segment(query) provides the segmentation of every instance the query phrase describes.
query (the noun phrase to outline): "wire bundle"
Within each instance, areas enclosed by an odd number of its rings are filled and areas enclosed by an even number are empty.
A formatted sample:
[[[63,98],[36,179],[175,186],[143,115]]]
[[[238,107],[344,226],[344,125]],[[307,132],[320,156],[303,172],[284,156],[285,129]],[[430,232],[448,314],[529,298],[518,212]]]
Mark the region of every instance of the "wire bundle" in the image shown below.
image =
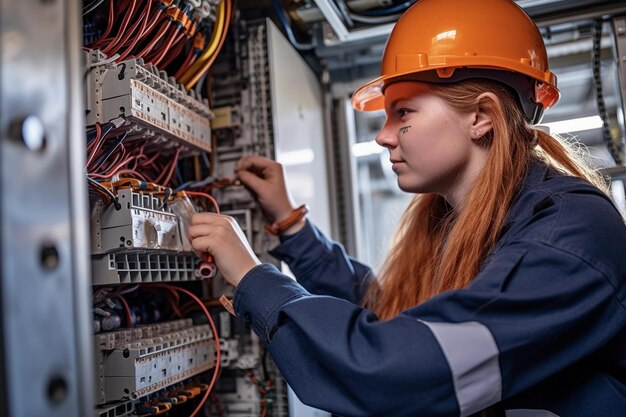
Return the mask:
[[[189,297],[191,303],[195,303],[204,314],[212,330],[216,351],[216,360],[211,379],[209,384],[190,384],[165,394],[157,394],[151,399],[142,404],[138,409],[139,415],[160,415],[170,410],[174,405],[181,404],[203,392],[205,393],[190,417],[196,416],[203,407],[213,388],[220,372],[221,356],[220,343],[216,326],[208,310],[201,299],[187,289],[169,284],[152,284],[148,285],[140,285],[124,286],[114,289],[107,287],[103,287],[96,290],[93,295],[94,311],[110,305],[113,300],[122,302],[126,318],[126,327],[133,327],[138,324],[130,306],[125,297],[131,295],[137,296],[140,292],[149,291],[156,291],[166,296],[167,300],[174,306],[174,318],[181,317],[179,307],[181,293]]]
[[[162,186],[163,189],[153,190],[159,192],[164,191],[172,180],[181,150],[180,148],[170,149],[170,152],[164,152],[163,145],[153,142],[148,142],[140,131],[135,131],[129,126],[116,127],[110,122],[104,125],[97,124],[87,132],[87,153],[86,170],[87,180],[93,191],[103,198],[106,204],[117,203],[116,197],[113,193],[112,181],[126,178]]]
[[[117,1],[111,0],[104,6],[104,0],[97,0],[84,6],[83,15],[95,13],[105,25],[100,38],[86,46],[91,49],[99,49],[108,56],[117,56],[116,63],[132,57],[143,58],[145,62],[166,70],[188,89],[194,86],[208,70],[222,47],[229,27],[232,5],[232,0],[222,0],[217,7],[216,22],[212,21],[212,7],[208,0],[121,0]],[[89,32],[95,31],[90,23]]]
[[[261,381],[255,374],[250,371],[246,371],[246,375],[255,386],[256,386],[261,398],[260,400],[261,410],[260,417],[267,417],[271,414],[272,406],[274,399],[273,389],[273,385],[272,381],[267,377],[265,381]]]

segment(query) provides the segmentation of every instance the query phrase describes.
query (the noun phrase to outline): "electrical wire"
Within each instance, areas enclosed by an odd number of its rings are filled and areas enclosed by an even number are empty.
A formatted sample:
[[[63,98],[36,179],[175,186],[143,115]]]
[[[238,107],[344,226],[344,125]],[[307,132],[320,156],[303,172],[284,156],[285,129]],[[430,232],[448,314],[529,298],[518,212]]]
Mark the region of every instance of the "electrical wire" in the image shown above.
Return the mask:
[[[335,0],[337,8],[339,9],[339,14],[343,17],[346,24],[349,28],[351,28],[355,25],[350,15],[350,12],[345,0]],[[329,2],[330,5],[333,6],[332,2]]]
[[[120,39],[116,47],[111,50],[116,53],[121,52],[125,53],[124,57],[128,55],[140,39],[140,34],[145,30],[152,5],[152,0],[147,0],[146,4],[138,10],[138,17],[130,28],[130,29],[125,32]],[[118,62],[124,60],[121,56]],[[130,47],[126,46],[130,45]]]
[[[128,303],[122,295],[117,295],[116,298],[119,299],[123,306],[125,312],[126,318],[126,323],[128,328],[132,328],[132,312]]]
[[[198,58],[185,73],[179,81],[188,90],[195,85],[202,76],[210,67],[217,57],[225,41],[230,23],[232,4],[232,0],[222,0],[218,6],[217,11],[217,21],[207,48],[200,54]]]
[[[117,34],[111,42],[104,48],[102,50],[103,53],[109,55],[116,46],[118,42],[122,41],[123,37],[126,33],[126,30],[130,22],[134,15],[136,4],[136,0],[132,0],[128,7]]]
[[[213,177],[208,177],[204,180],[199,182],[190,181],[183,183],[179,186],[174,189],[174,192],[177,192],[182,191],[188,188],[200,188],[204,186],[216,181],[217,179]]]
[[[172,177],[177,164],[181,149],[177,148],[176,152],[173,158],[169,168],[167,171],[163,171],[163,172],[154,182],[158,184],[167,185],[170,181]]]
[[[186,89],[189,89],[192,84],[191,81],[198,73],[204,65],[211,57],[218,47],[223,30],[223,28],[226,23],[226,12],[228,7],[227,0],[222,0],[218,6],[216,22],[208,45],[205,49],[199,56],[196,61],[182,76],[179,81],[180,83],[185,85]]]
[[[93,1],[89,4],[84,7],[82,12],[83,16],[84,16],[92,12],[104,2],[104,0],[95,0],[97,1]]]
[[[309,44],[301,43],[296,40],[295,36],[288,20],[283,10],[277,0],[272,0],[273,5],[280,22],[284,29],[287,37],[290,42],[296,49],[303,50],[310,50],[315,48],[315,43],[307,43]]]
[[[596,92],[596,100],[599,113],[603,123],[602,129],[603,139],[613,160],[618,166],[622,165],[622,159],[620,150],[618,146],[612,138],[610,127],[610,120],[604,99],[602,82],[601,65],[601,44],[603,21],[598,19],[594,24],[592,56],[593,66],[593,74]]]
[[[352,19],[356,22],[372,25],[375,25],[383,23],[389,23],[397,21],[401,17],[403,13],[393,14],[394,15],[378,16],[374,17],[370,16],[366,16],[350,12],[349,14]]]
[[[121,48],[126,47],[125,51],[123,51],[119,58],[118,62],[123,61],[133,50],[146,31],[148,22],[150,17],[150,9],[152,0],[148,0],[148,4],[142,13],[144,17],[142,24],[137,36],[135,36],[128,46],[125,42],[122,43]],[[130,37],[130,34],[127,38],[127,42]]]
[[[111,201],[111,202],[115,204],[116,209],[121,207],[120,203],[118,201],[117,197],[107,188],[93,179],[88,177],[87,178],[88,183],[94,187],[98,191],[102,194],[106,195]]]
[[[96,166],[93,169],[93,171],[97,171],[111,156],[120,146],[123,142],[128,136],[128,131],[126,131],[121,137],[111,148],[106,154],[102,156],[95,162]]]
[[[216,200],[210,195],[206,193],[201,192],[189,191],[184,191],[184,193],[190,196],[194,196],[203,197],[210,200],[210,201],[214,207],[217,214],[220,214],[220,209],[218,204]]]
[[[410,6],[414,4],[414,1],[408,1],[392,6],[384,8],[379,8],[361,11],[359,13],[360,15],[365,16],[386,16],[388,15],[406,11]]]
[[[212,330],[215,343],[216,355],[216,362],[213,375],[204,396],[196,408],[189,417],[196,417],[199,412],[203,407],[207,400],[215,384],[220,371],[221,359],[221,352],[219,338],[216,326],[208,310],[197,296],[191,292],[183,288],[166,284],[150,284],[151,287],[159,288],[174,289],[175,291],[179,291],[187,295],[197,302],[206,316],[208,320]]]

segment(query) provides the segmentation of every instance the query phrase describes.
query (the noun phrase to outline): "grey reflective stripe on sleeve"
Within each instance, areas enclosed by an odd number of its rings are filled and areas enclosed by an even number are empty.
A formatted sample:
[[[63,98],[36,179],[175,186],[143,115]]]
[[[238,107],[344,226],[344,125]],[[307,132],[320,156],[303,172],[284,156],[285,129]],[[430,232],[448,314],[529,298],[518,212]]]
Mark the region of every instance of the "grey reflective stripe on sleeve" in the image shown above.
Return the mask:
[[[442,350],[446,358],[452,374],[454,388],[460,411],[460,416],[465,417],[480,411],[501,400],[502,392],[502,385],[499,361],[499,351],[492,335],[487,327],[477,322],[451,323],[428,322],[419,320],[431,330]]]
[[[506,410],[505,413],[506,417],[559,417],[559,416],[547,410],[529,409],[515,409],[511,410]]]

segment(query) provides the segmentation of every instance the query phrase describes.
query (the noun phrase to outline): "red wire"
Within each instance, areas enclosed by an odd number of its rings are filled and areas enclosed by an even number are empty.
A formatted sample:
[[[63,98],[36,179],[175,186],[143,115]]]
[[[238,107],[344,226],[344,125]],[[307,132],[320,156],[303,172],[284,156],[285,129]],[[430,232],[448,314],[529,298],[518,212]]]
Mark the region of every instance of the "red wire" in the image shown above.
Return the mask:
[[[132,313],[130,309],[129,305],[123,296],[119,295],[117,297],[122,303],[123,304],[126,315],[127,321],[127,327],[132,327]]]
[[[174,43],[179,41],[184,35],[184,33],[182,30],[178,31],[176,26],[175,26],[168,40],[165,42],[163,44],[157,53],[157,54],[152,60],[148,60],[156,66],[159,66],[160,63],[164,58]]]
[[[145,182],[148,182],[147,178],[143,175],[137,171],[129,169],[122,169],[117,172],[117,175],[122,175],[126,174],[130,175],[135,178]]]
[[[121,24],[117,34],[114,38],[112,42],[107,45],[102,52],[108,55],[113,55],[115,51],[112,49],[119,49],[119,47],[115,48],[122,38],[127,32],[126,30],[135,12],[136,0],[132,0],[132,2],[129,6],[124,18]]]
[[[100,125],[97,121],[95,125],[96,131],[96,136],[92,142],[87,146],[87,150],[89,151],[93,148],[100,138],[101,136],[102,130]]]
[[[123,60],[129,54],[140,39],[141,39],[139,35],[144,30],[147,25],[147,19],[149,15],[152,0],[148,0],[148,3],[139,12],[138,17],[134,23],[117,44],[115,48],[111,50],[111,54],[119,53],[121,56],[117,59],[117,63]]]
[[[98,173],[106,173],[109,169],[117,164],[124,158],[124,154],[122,153],[116,152],[109,161],[105,161],[99,169]],[[90,174],[91,173],[96,173],[94,169],[89,169]]]
[[[114,7],[113,0],[110,0],[109,14],[107,26],[105,31],[101,37],[96,41],[92,44],[91,43],[90,47],[95,49],[96,48],[104,41],[109,34],[112,29],[114,21]]]
[[[162,26],[158,33],[148,45],[135,56],[140,57],[144,57],[147,53],[151,51],[154,46],[160,39],[167,30],[171,24],[171,20],[167,20],[167,24]],[[162,20],[164,19],[159,19]]]
[[[175,154],[172,165],[168,174],[168,175],[164,181],[164,185],[166,185],[170,182],[175,170],[178,160],[178,158],[180,154],[180,148],[177,148],[176,154]]]
[[[177,148],[176,152],[172,160],[168,169],[163,171],[159,177],[154,180],[155,183],[166,186],[170,181],[175,169],[180,152],[180,148]]]
[[[216,349],[216,363],[212,378],[204,396],[194,411],[189,417],[195,417],[202,408],[207,400],[214,386],[218,376],[221,363],[221,352],[218,333],[216,326],[207,308],[197,296],[191,292],[183,288],[166,284],[151,284],[151,286],[162,288],[175,289],[173,290],[179,291],[187,295],[197,302],[207,317],[213,333]]]
[[[144,32],[145,32],[150,15],[150,2],[153,0],[148,0],[149,4],[142,13],[143,20],[142,25],[138,33],[130,43],[128,42],[130,34],[122,44],[121,48],[126,47],[126,50],[121,53],[117,61],[120,62],[124,60],[133,50],[139,41],[142,37]]]
[[[123,0],[118,3],[118,8],[115,13],[113,22],[112,29],[117,29],[116,34],[109,37],[101,37],[94,46],[100,49],[107,47],[111,42],[115,41],[119,37],[121,33],[119,30],[120,25],[116,25],[119,19],[124,19],[120,16],[126,16],[125,12],[129,5],[129,0]]]
[[[130,162],[135,158],[134,156],[130,156],[124,160],[111,169],[105,172],[104,175],[111,176],[115,175],[120,169]]]
[[[194,49],[196,48],[192,48],[189,53],[185,60],[174,76],[177,79],[181,78],[182,76],[189,67],[194,63],[197,58],[199,54],[200,53]]]
[[[87,147],[87,151],[90,153],[86,163],[86,167],[88,167],[94,158],[99,149],[101,145],[102,133],[102,129],[99,123],[95,123],[96,131],[96,136],[92,143]]]
[[[147,38],[145,37],[151,38],[146,35],[149,35],[156,26],[161,20],[161,17],[162,9],[156,9],[156,11],[153,16],[149,16],[146,20],[152,22],[137,36],[140,38]]]
[[[185,44],[187,43],[188,39],[184,39],[181,37],[177,42],[174,47],[173,51],[167,54],[167,56],[165,60],[161,63],[161,67],[163,68],[167,68],[173,61],[176,58],[180,55]]]
[[[195,191],[185,191],[186,194],[190,196],[198,196],[206,198],[210,200],[214,207],[217,214],[221,213],[220,212],[219,206],[216,200],[210,195],[206,193]]]

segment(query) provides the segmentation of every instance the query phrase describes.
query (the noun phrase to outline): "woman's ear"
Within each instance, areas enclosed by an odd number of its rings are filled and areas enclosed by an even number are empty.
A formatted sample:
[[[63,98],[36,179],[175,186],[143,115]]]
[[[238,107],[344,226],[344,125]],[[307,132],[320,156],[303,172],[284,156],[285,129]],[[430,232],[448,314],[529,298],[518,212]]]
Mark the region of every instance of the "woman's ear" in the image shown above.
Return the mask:
[[[479,140],[487,136],[491,136],[490,134],[493,130],[493,123],[488,109],[496,106],[500,106],[500,102],[497,96],[493,93],[489,92],[485,92],[478,96],[476,100],[476,109],[473,116],[472,124],[470,127],[470,137],[474,140]]]

